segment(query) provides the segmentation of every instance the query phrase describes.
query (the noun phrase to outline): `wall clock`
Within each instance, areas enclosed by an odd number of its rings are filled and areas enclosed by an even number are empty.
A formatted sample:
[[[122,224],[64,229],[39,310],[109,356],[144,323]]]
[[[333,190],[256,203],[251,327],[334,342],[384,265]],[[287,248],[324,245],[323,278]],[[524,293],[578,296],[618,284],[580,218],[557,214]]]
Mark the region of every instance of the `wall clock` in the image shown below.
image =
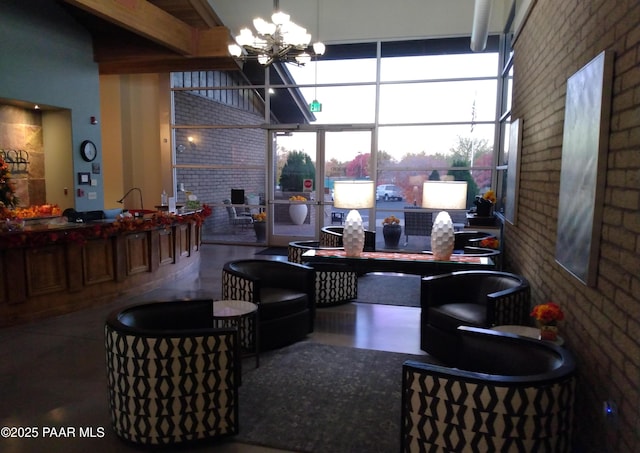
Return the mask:
[[[80,148],[81,156],[85,161],[90,162],[94,160],[97,156],[97,147],[93,142],[89,140],[84,140],[81,144]]]

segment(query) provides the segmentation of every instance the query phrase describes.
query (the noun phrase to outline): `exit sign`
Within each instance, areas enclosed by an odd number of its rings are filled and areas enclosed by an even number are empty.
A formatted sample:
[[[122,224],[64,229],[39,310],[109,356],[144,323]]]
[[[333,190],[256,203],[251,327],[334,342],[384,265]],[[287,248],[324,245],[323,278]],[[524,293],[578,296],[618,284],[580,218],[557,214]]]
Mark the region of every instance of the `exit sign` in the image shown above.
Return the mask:
[[[313,100],[313,102],[309,104],[310,113],[311,112],[321,112],[322,110],[322,105],[319,101],[315,100]]]

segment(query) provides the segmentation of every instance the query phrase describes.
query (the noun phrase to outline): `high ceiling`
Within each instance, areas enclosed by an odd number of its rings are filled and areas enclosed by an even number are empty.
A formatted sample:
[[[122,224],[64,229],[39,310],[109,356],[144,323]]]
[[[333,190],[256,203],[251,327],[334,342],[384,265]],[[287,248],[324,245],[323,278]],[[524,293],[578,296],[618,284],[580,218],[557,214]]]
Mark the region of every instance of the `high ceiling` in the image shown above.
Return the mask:
[[[229,32],[206,0],[58,0],[65,4],[72,15],[89,30],[93,38],[94,56],[101,74],[123,74],[208,69],[230,70],[238,69],[238,65],[228,54],[227,47],[230,37]]]

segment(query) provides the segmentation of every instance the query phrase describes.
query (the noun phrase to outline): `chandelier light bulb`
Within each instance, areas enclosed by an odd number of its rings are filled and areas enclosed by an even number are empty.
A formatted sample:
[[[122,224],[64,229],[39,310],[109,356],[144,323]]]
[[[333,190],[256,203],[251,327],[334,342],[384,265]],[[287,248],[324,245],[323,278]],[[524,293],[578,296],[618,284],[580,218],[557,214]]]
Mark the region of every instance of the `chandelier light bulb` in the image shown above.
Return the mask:
[[[229,44],[228,47],[229,54],[236,58],[240,57],[242,54],[242,49],[239,45],[234,43],[235,44]]]
[[[297,62],[302,65],[303,65],[311,61],[311,57],[308,53],[304,52],[303,52],[295,57]]]
[[[324,55],[326,48],[326,47],[322,42],[318,41],[313,44],[313,49],[315,54],[318,55]]]
[[[269,61],[269,57],[268,56],[264,54],[259,54],[257,58],[259,63],[263,65],[264,65]]]
[[[274,24],[266,21],[259,17],[255,19],[254,18],[253,23],[254,27],[259,35],[273,35],[276,31],[277,26]]]
[[[282,25],[287,24],[290,20],[290,15],[280,11],[273,13],[272,18],[271,16],[272,22],[276,25]]]
[[[255,39],[252,32],[249,28],[244,28],[240,30],[240,34],[236,36],[236,41],[238,45],[243,46],[249,46],[253,45]]]

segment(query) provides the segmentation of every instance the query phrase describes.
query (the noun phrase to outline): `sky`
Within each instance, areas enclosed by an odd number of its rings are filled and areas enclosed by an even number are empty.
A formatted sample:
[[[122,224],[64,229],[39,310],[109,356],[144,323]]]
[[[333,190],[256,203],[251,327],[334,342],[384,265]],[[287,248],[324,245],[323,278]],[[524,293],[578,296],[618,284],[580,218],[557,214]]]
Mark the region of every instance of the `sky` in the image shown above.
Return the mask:
[[[388,152],[398,159],[407,153],[446,153],[457,142],[456,135],[488,139],[489,143],[493,142],[493,125],[475,125],[472,132],[470,125],[414,125],[421,123],[469,122],[474,114],[477,121],[491,121],[495,119],[496,81],[479,80],[469,81],[443,81],[443,79],[470,77],[496,77],[498,72],[498,54],[443,55],[424,57],[400,57],[384,59],[381,63],[380,81],[379,149]],[[315,99],[322,103],[322,112],[316,114],[317,120],[314,124],[371,124],[375,123],[376,85],[355,85],[357,86],[303,87],[301,91],[309,103]],[[372,83],[376,80],[375,59],[357,60],[329,60],[309,63],[304,68],[289,64],[288,68],[297,83],[302,84]],[[327,160],[334,156],[341,161],[351,160],[359,153],[370,152],[370,133],[362,132],[331,133],[327,141]],[[279,137],[278,143],[289,149],[312,150],[315,146],[315,137],[310,134],[294,134],[294,137]]]

